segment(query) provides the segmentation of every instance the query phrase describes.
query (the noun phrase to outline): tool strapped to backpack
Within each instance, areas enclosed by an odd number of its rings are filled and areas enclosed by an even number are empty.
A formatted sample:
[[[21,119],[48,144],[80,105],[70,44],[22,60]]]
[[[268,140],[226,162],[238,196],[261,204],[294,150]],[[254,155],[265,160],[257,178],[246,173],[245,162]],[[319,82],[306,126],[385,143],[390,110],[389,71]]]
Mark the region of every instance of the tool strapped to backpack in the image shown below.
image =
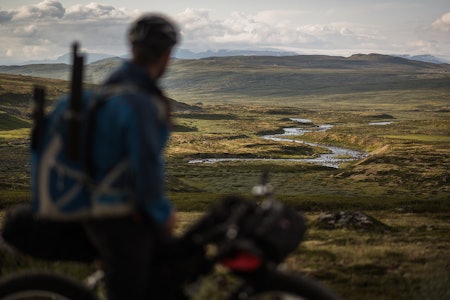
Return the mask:
[[[82,82],[83,56],[78,54],[78,44],[73,45],[73,66],[71,92],[68,96],[60,100],[48,116],[43,113],[44,97],[44,90],[39,87],[35,88],[35,98],[34,126],[31,139],[31,163],[32,197],[33,207],[39,216],[52,219],[70,220],[101,215],[105,212],[99,200],[101,195],[112,195],[124,192],[112,187],[113,182],[126,171],[129,165],[128,159],[125,158],[112,168],[106,176],[99,181],[93,179],[91,157],[95,119],[99,108],[113,95],[128,93],[135,93],[140,90],[131,84],[123,84],[115,86],[108,86],[97,92],[83,91]],[[122,213],[126,213],[132,208],[126,206],[117,208]]]
[[[80,133],[81,122],[83,105],[82,100],[82,93],[83,87],[82,85],[84,56],[78,54],[79,45],[75,42],[73,45],[73,64],[72,71],[71,90],[69,102],[69,108],[67,118],[68,127],[67,130],[68,137],[65,150],[68,158],[75,162],[80,159],[79,153]]]

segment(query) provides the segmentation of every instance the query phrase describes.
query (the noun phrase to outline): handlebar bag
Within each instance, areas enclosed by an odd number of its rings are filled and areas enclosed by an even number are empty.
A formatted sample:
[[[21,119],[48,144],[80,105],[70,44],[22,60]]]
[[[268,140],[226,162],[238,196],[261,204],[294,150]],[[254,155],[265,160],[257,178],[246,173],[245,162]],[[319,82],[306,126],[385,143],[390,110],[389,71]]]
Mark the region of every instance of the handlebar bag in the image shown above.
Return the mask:
[[[269,207],[257,206],[255,212],[242,220],[242,226],[245,235],[254,240],[268,259],[277,262],[281,262],[289,254],[297,248],[303,238],[306,231],[306,223],[304,217],[296,211],[291,208],[286,206],[279,202],[273,202]]]
[[[217,226],[226,227],[237,225],[238,229],[236,239],[244,239],[248,240],[255,245],[266,258],[275,262],[280,262],[290,253],[297,248],[303,238],[306,231],[306,222],[303,216],[293,209],[277,201],[264,202],[260,205],[253,201],[249,201],[239,197],[233,196],[223,198],[213,210],[200,223],[202,228],[216,228]]]

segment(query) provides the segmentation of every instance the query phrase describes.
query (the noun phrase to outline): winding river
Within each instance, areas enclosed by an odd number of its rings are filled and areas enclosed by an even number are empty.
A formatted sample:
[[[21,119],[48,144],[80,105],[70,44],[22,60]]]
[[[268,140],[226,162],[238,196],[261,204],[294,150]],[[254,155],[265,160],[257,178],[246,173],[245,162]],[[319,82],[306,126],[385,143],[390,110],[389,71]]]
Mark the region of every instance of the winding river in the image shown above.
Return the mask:
[[[291,118],[291,120],[300,124],[300,127],[288,128],[284,128],[284,133],[280,134],[262,136],[262,138],[274,141],[300,143],[311,146],[325,148],[327,149],[329,153],[322,154],[314,158],[300,159],[285,159],[281,158],[279,159],[273,158],[268,159],[260,158],[213,158],[197,159],[189,161],[189,163],[211,163],[231,161],[280,161],[305,162],[317,164],[333,168],[339,168],[339,165],[345,162],[357,160],[365,157],[369,154],[365,152],[348,149],[340,147],[308,142],[292,138],[294,136],[300,136],[308,132],[316,132],[325,131],[331,128],[334,125],[323,125],[315,126],[311,120],[298,118]]]

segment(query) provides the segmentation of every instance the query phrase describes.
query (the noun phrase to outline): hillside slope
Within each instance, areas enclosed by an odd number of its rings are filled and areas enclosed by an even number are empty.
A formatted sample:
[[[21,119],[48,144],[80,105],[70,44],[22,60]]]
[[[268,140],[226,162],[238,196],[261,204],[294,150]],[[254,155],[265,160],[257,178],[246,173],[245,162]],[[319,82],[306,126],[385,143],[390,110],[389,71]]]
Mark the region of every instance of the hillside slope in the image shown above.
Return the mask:
[[[284,98],[294,98],[316,96],[334,97],[340,95],[402,91],[414,92],[420,90],[425,94],[430,90],[442,90],[445,95],[450,91],[450,65],[421,62],[391,56],[374,54],[366,55],[358,54],[350,57],[307,55],[277,57],[273,56],[253,56],[213,57],[195,60],[174,59],[162,83],[168,90],[172,97],[184,102],[194,103],[198,101],[232,101],[239,98],[253,99]],[[49,65],[0,66],[0,73],[18,74],[63,79],[68,78],[69,65]],[[85,81],[98,84],[123,61],[118,57],[95,62],[86,66]]]
[[[324,56],[259,57],[240,57],[224,58],[220,57],[197,60],[178,60],[173,63],[164,83],[170,90],[211,94],[247,95],[257,97],[290,97],[297,96],[322,95],[389,90],[428,88],[440,88],[446,85],[450,77],[450,65],[441,65],[412,61],[400,58],[380,55],[355,55],[348,58]]]
[[[30,126],[31,109],[32,105],[31,101],[33,88],[34,85],[44,86],[46,90],[46,97],[48,105],[61,96],[69,91],[69,82],[65,80],[53,79],[37,77],[5,74],[0,73],[0,130],[9,130],[22,128],[26,128]],[[198,111],[200,108],[176,101],[177,100],[171,99],[172,107],[174,111]],[[85,88],[95,88],[94,84],[86,84]]]

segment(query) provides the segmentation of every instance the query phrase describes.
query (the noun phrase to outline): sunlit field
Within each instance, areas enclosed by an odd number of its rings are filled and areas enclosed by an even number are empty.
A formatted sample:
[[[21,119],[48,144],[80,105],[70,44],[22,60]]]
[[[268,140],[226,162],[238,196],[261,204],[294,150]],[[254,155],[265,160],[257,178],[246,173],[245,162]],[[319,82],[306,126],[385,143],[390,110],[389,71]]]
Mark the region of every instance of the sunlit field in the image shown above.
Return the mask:
[[[332,286],[347,299],[445,299],[450,297],[450,222],[450,86],[437,76],[428,75],[423,81],[405,82],[383,88],[383,82],[362,91],[357,85],[351,90],[331,89],[323,92],[283,93],[275,89],[271,95],[250,86],[245,93],[241,84],[215,91],[174,88],[168,90],[170,97],[194,106],[195,110],[175,110],[174,115],[174,131],[167,150],[167,190],[178,211],[178,234],[184,230],[222,196],[232,193],[251,199],[250,190],[258,181],[263,170],[268,170],[277,199],[306,215],[310,227],[305,240],[287,260],[284,267],[312,275]],[[7,209],[17,204],[30,202],[29,154],[30,107],[28,98],[3,93],[0,103],[0,220]],[[363,211],[386,225],[388,229],[382,232],[347,229],[326,230],[316,227],[314,221],[323,213],[329,211]],[[92,270],[92,266],[82,266],[63,263],[46,263],[0,251],[0,275],[31,267],[49,268],[82,277]],[[364,158],[350,161],[333,168],[299,160],[316,157],[328,151],[319,146],[310,146],[306,142],[342,147],[366,153]],[[297,126],[291,118],[311,119],[312,126],[333,125],[327,130],[306,133],[292,138],[306,143],[283,142],[263,139],[263,135],[283,133],[283,129]],[[45,82],[33,79],[47,85],[52,99],[67,89],[66,82],[57,80]],[[193,159],[236,158],[241,160],[210,163],[191,163]],[[6,90],[6,81],[0,77],[1,87]],[[27,80],[22,89],[28,90],[31,86]],[[7,82],[21,79],[8,77]],[[177,77],[176,71],[168,76]]]

